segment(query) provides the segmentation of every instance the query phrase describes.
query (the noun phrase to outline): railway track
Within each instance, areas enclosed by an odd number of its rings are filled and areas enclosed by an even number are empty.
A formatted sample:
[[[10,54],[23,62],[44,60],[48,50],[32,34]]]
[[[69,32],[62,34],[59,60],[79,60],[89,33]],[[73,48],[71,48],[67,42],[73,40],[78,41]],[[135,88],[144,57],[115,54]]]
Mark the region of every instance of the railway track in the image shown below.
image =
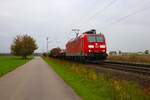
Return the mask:
[[[137,64],[129,63],[115,62],[110,61],[106,61],[102,63],[98,63],[98,66],[101,67],[112,69],[124,71],[129,72],[136,73],[148,76],[150,77],[150,65],[142,64]]]
[[[91,65],[86,67],[90,67],[88,68],[93,67],[94,64],[94,68],[98,69],[96,70],[101,70],[100,67],[105,68],[117,70],[126,72],[135,73],[147,76],[150,78],[150,63],[149,65],[147,64],[142,64],[132,63],[118,62],[106,60],[107,61],[100,61],[102,62],[96,61],[88,61],[87,60],[86,65]],[[79,62],[77,61],[71,61],[74,62]],[[81,61],[80,63],[82,63]]]

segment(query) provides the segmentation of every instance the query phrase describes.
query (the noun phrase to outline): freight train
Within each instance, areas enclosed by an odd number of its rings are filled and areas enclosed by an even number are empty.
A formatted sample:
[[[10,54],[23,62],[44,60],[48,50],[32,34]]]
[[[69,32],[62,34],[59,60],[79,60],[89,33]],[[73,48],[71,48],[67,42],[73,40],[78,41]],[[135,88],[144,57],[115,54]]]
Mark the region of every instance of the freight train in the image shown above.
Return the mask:
[[[92,30],[85,32],[82,34],[73,39],[72,39],[67,42],[65,50],[64,49],[62,53],[62,50],[58,55],[57,53],[57,57],[58,59],[60,54],[61,57],[62,59],[62,56],[68,59],[84,61],[90,60],[94,61],[99,60],[105,60],[107,57],[107,50],[105,38],[103,34],[101,33],[98,34],[97,35],[96,30],[92,29]]]

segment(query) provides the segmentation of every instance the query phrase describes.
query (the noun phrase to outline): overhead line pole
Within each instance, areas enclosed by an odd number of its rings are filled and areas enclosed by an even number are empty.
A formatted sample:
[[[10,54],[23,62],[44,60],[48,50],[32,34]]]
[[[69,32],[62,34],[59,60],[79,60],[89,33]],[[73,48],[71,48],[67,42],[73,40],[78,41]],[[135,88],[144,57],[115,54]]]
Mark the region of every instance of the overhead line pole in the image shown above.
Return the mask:
[[[46,40],[46,50],[48,54],[49,44],[49,37],[47,37]]]

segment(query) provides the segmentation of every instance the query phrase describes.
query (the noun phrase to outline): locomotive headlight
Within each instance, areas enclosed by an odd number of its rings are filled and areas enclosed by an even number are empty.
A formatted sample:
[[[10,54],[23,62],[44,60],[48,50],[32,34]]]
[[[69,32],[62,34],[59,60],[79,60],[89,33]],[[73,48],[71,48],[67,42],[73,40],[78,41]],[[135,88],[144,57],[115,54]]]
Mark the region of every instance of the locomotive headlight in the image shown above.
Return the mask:
[[[94,48],[94,45],[88,45],[88,48]]]
[[[100,45],[100,48],[106,48],[106,46],[104,45]]]

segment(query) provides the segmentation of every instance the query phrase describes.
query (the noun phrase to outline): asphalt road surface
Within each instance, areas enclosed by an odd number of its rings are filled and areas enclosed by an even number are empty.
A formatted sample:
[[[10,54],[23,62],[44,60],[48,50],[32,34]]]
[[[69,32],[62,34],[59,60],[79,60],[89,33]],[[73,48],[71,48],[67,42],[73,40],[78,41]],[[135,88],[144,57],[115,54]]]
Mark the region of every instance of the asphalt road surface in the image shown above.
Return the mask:
[[[46,62],[44,62],[42,58],[38,57],[35,57],[35,58],[26,64],[20,67],[6,75],[0,78],[0,100],[80,100],[80,99],[66,83],[49,67]]]

